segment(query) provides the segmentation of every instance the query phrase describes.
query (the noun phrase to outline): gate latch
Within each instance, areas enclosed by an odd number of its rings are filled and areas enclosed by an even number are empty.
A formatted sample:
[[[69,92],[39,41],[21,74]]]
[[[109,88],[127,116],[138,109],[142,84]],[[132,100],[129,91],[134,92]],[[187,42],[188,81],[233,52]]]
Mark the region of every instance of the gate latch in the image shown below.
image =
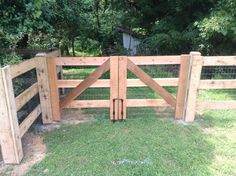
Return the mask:
[[[113,120],[117,120],[115,118],[115,114],[118,113],[118,119],[119,120],[123,120],[124,115],[123,108],[124,108],[123,105],[124,100],[122,99],[117,98],[113,99]],[[118,111],[117,113],[116,111],[115,102],[118,101],[118,109],[117,107]],[[120,105],[119,107],[119,101],[121,104],[121,112],[119,115],[120,108],[119,110]],[[121,114],[121,117],[119,117],[120,116]]]

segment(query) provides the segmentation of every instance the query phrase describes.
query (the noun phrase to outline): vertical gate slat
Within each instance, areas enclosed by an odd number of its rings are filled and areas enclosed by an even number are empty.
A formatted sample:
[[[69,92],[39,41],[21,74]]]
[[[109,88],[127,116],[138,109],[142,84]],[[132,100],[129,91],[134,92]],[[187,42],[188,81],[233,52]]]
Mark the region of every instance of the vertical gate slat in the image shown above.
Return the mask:
[[[118,116],[119,108],[119,100],[118,102],[119,94],[119,90],[118,92],[119,84],[119,57],[117,56],[111,56],[110,59],[110,119],[113,120],[118,120],[119,114]]]
[[[127,56],[120,56],[119,59],[119,100],[120,98],[119,105],[119,120],[125,120],[126,118],[127,99],[127,82]]]
[[[177,94],[176,104],[175,113],[175,119],[179,120],[184,118],[184,112],[185,104],[187,97],[187,91],[188,83],[190,68],[190,55],[181,55],[181,61],[179,75],[178,87]]]
[[[200,80],[201,73],[203,61],[203,59],[200,52],[191,52],[190,55],[192,64],[190,73],[188,89],[186,105],[185,120],[187,122],[193,122],[195,117],[196,107],[197,96],[197,92]]]
[[[55,62],[55,58],[49,57],[47,59],[48,72],[48,76],[50,89],[51,103],[52,113],[52,117],[54,121],[59,121],[61,120],[60,107],[59,103],[60,103],[59,95],[59,91],[57,85],[57,68]]]
[[[5,163],[14,164],[19,164],[23,157],[23,152],[21,140],[20,136],[20,132],[17,115],[17,110],[15,100],[13,87],[12,83],[10,67],[8,65],[7,67],[0,69],[0,123],[0,137],[1,149],[3,157],[3,159]]]

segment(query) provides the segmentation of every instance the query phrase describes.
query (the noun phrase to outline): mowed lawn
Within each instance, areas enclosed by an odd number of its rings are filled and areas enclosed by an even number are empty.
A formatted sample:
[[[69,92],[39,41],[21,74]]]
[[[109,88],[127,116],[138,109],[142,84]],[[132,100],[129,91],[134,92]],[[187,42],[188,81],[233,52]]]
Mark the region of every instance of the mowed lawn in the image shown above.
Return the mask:
[[[188,125],[179,124],[170,118],[158,118],[150,116],[145,116],[141,118],[130,118],[123,122],[119,122],[113,123],[106,119],[98,119],[91,122],[76,125],[64,126],[57,130],[44,134],[46,144],[48,148],[46,158],[31,169],[27,175],[31,176],[49,175],[77,175],[84,176],[105,175],[109,176],[138,175],[202,175],[236,175],[236,110],[230,111],[225,110],[223,111],[209,111],[204,114],[204,118],[198,118],[195,123]]]
[[[48,175],[49,176],[57,175],[102,176],[110,176],[169,175],[189,176],[194,175],[199,176],[203,175],[212,176],[236,176],[236,110],[212,110],[200,112],[194,123],[186,125],[173,120],[173,114],[165,118],[153,108],[133,108],[128,110],[128,120],[114,123],[108,120],[108,113],[104,110],[93,109],[89,110],[83,110],[85,114],[93,114],[95,119],[90,122],[84,123],[77,125],[65,125],[61,128],[44,134],[45,142],[48,148],[46,158],[42,161],[31,168],[27,175],[32,176]],[[209,91],[200,91],[198,101],[211,100],[230,100],[235,99],[236,91],[213,90]],[[79,99],[109,99],[109,88],[100,89],[92,88],[84,92]],[[128,88],[128,98],[161,98],[147,88]],[[175,96],[177,88],[167,87],[167,90]],[[74,79],[79,77],[68,76],[67,78]],[[71,68],[67,73],[73,71]]]

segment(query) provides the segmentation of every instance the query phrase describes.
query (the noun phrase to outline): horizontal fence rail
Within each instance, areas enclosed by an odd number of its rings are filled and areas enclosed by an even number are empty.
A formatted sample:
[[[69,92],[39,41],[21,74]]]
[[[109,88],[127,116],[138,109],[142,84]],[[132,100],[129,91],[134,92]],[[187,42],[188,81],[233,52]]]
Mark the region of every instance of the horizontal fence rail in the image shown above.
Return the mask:
[[[109,59],[109,57],[57,57],[55,60],[55,64],[59,66],[98,66],[105,62],[105,61]],[[136,56],[132,57],[128,57],[129,59],[137,65],[163,65],[176,64],[180,64],[180,56]]]
[[[83,81],[84,80],[58,80],[57,83],[58,88],[71,88],[75,87]],[[153,78],[155,82],[159,83],[162,86],[178,86],[178,78]],[[89,87],[99,88],[106,87],[110,87],[110,80],[108,79],[99,79],[92,85]],[[147,87],[147,85],[143,83],[143,82],[138,79],[127,79],[127,87]]]
[[[198,90],[207,89],[207,90],[216,89],[235,89],[236,91],[236,78],[234,79],[222,79],[200,80],[200,82],[198,86]],[[236,99],[234,100],[215,100],[209,101],[209,100],[201,102],[197,102],[196,104],[196,108],[197,110],[214,109],[236,109]],[[218,68],[225,66],[236,66],[236,61],[236,56],[206,56],[204,57],[203,58],[203,62],[202,67],[209,66],[207,67],[211,67],[218,66]],[[235,68],[234,70],[236,74],[236,67]]]
[[[236,56],[206,56],[204,57],[203,58],[203,66],[236,66]]]

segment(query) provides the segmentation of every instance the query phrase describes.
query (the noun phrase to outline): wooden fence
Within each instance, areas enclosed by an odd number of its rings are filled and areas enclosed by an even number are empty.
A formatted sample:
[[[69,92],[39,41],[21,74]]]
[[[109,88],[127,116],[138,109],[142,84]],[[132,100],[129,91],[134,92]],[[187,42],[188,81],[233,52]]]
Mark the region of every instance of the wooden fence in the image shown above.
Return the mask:
[[[39,115],[42,114],[43,123],[52,123],[52,113],[50,91],[48,76],[47,62],[47,58],[60,55],[58,51],[55,51],[47,54],[43,53],[31,59],[23,62],[19,64],[8,66],[0,69],[0,134],[1,150],[3,157],[4,163],[18,163],[22,160],[23,154],[21,139],[26,132]],[[15,98],[14,94],[13,83],[13,79],[20,76],[25,73],[36,68],[37,78],[37,82],[35,83]],[[40,104],[19,124],[17,116],[17,111],[21,109],[31,98],[33,98],[38,93],[40,97]]]
[[[6,163],[19,163],[23,156],[21,138],[40,114],[42,113],[43,123],[50,123],[53,121],[60,121],[61,117],[61,109],[66,108],[110,108],[110,120],[122,120],[126,119],[126,111],[127,107],[172,107],[175,111],[175,119],[190,122],[194,121],[195,114],[197,110],[208,109],[232,109],[236,108],[236,101],[209,101],[197,103],[197,91],[203,89],[236,89],[236,80],[201,80],[201,71],[204,66],[236,66],[236,56],[202,56],[197,52],[191,52],[190,54],[173,56],[123,56],[101,57],[59,57],[59,51],[47,54],[40,54],[36,57],[16,65],[8,66],[1,69],[0,76],[0,135],[3,158]],[[82,80],[68,80],[58,79],[58,68],[67,66],[98,66],[98,68],[86,78]],[[179,78],[152,78],[139,67],[141,65],[179,65]],[[14,98],[14,92],[12,83],[12,79],[34,68],[36,69],[37,75],[37,82],[18,96]],[[106,88],[110,88],[110,99],[106,100],[73,100],[77,97],[89,87]],[[163,99],[127,99],[127,87],[149,87],[155,92],[159,94]],[[39,93],[40,99],[40,103],[28,116],[22,123],[18,124],[17,111],[37,93]],[[176,97],[170,94],[163,86],[174,86],[178,87]],[[63,88],[74,88],[61,99],[59,95],[59,89]],[[139,79],[127,79],[127,70],[131,70]],[[110,79],[99,79],[103,74],[110,70]]]

